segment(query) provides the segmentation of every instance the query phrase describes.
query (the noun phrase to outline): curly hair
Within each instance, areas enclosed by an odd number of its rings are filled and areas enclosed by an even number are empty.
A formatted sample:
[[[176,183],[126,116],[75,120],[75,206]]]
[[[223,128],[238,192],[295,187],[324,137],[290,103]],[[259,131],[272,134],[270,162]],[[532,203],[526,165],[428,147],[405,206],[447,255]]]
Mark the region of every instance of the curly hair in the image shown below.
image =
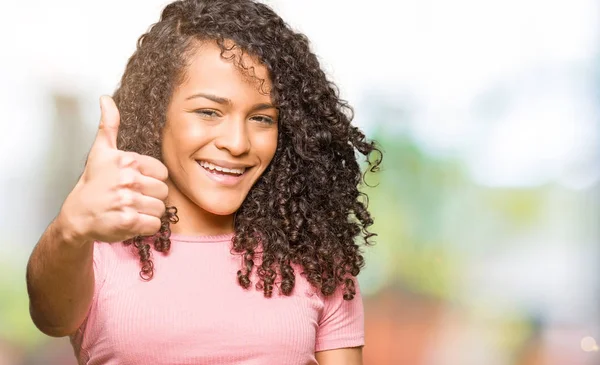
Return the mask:
[[[354,278],[365,264],[360,246],[373,244],[370,240],[375,234],[367,230],[373,221],[367,209],[368,198],[358,188],[365,181],[356,151],[364,156],[367,164],[365,172],[377,170],[382,158],[381,150],[356,127],[352,125],[353,111],[346,101],[340,99],[337,87],[327,79],[305,35],[295,32],[268,6],[249,0],[179,0],[166,6],[159,21],[139,38],[136,51],[129,60],[114,97],[121,114],[121,124],[118,137],[118,148],[151,156],[161,160],[161,133],[166,121],[166,112],[174,89],[184,81],[187,63],[200,41],[215,41],[221,48],[221,56],[231,49],[231,43],[266,66],[273,85],[270,93],[279,110],[278,146],[272,162],[253,187],[235,215],[232,251],[242,256],[242,264],[237,274],[238,284],[247,290],[252,284],[251,277],[254,269],[259,277],[254,288],[264,291],[265,297],[271,297],[275,285],[283,295],[291,295],[295,285],[294,267],[300,267],[308,282],[326,297],[343,285],[344,299],[351,300],[356,295]],[[152,279],[153,271],[149,241],[159,253],[170,249],[170,224],[177,222],[176,207],[168,207],[163,217],[161,230],[149,240],[145,237],[136,237],[124,243],[138,248],[142,268],[140,274],[144,279]],[[243,69],[241,62],[235,64]]]

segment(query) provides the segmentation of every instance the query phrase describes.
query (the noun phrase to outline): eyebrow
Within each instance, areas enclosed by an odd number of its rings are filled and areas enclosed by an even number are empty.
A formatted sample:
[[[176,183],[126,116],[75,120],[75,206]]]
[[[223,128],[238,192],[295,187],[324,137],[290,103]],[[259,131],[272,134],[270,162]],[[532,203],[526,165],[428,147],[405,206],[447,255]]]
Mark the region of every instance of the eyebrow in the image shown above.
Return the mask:
[[[196,93],[186,98],[186,100],[190,100],[196,98],[204,98],[220,104],[231,104],[231,100],[226,98],[221,97],[211,94],[200,93]]]
[[[212,94],[200,93],[196,93],[186,98],[186,100],[190,100],[196,98],[204,98],[212,101],[219,104],[226,105],[231,105],[232,103],[231,99],[226,98],[218,96]],[[277,107],[269,103],[260,103],[252,106],[252,111],[256,111],[268,109],[274,109],[278,110]]]

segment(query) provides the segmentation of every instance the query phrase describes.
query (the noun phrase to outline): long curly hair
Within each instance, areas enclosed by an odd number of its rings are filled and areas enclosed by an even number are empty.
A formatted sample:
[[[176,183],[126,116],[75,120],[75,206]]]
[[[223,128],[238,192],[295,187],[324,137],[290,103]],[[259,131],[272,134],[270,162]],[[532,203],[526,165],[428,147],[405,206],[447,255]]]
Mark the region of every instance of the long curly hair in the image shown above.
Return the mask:
[[[373,141],[369,141],[359,129],[351,124],[353,110],[339,95],[337,87],[327,79],[305,35],[295,32],[268,6],[249,0],[180,0],[172,3],[163,10],[160,20],[139,38],[136,51],[129,60],[114,98],[121,114],[121,123],[118,138],[118,148],[151,156],[161,160],[161,134],[166,121],[166,112],[173,90],[184,81],[186,66],[200,41],[215,41],[221,48],[221,56],[238,53],[230,52],[232,43],[245,53],[256,57],[267,67],[272,83],[271,95],[279,110],[278,146],[272,162],[253,187],[235,215],[232,251],[242,256],[242,264],[237,274],[238,284],[244,288],[250,288],[253,270],[258,275],[255,288],[271,298],[275,285],[283,295],[291,295],[295,285],[295,268],[300,267],[308,282],[327,297],[343,285],[344,299],[351,300],[356,293],[354,279],[365,264],[360,246],[372,244],[370,240],[375,234],[367,230],[373,221],[367,209],[367,198],[358,188],[365,181],[356,151],[365,157],[367,171],[376,172],[383,156]],[[150,244],[159,252],[167,252],[170,247],[170,225],[177,222],[177,207],[167,207],[160,231],[152,237],[136,237],[124,243],[138,248],[142,267],[140,274],[144,279],[151,279],[153,274]],[[249,74],[253,74],[239,60],[235,64]]]

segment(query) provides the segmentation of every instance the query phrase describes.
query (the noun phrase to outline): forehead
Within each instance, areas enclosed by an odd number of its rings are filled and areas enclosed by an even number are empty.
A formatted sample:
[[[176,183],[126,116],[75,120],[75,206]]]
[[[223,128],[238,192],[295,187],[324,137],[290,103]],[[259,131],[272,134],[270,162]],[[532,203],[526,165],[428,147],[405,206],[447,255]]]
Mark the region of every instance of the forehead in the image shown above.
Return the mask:
[[[255,57],[244,52],[229,41],[224,44],[227,48],[224,52],[215,41],[205,41],[195,46],[188,59],[184,81],[180,87],[185,89],[198,87],[214,89],[222,94],[255,93],[270,99],[271,81],[267,67]]]

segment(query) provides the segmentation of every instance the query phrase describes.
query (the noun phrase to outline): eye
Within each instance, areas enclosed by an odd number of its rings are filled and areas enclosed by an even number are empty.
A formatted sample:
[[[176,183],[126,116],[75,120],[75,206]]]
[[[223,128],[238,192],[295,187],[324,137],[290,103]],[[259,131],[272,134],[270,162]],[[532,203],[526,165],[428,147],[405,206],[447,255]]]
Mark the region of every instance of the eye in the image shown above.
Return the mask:
[[[267,125],[271,125],[275,123],[275,121],[273,118],[266,116],[258,115],[260,116],[253,116],[251,119]]]
[[[195,110],[194,112],[202,117],[210,119],[213,119],[219,117],[219,113],[217,111],[209,109],[198,109],[200,110]]]

